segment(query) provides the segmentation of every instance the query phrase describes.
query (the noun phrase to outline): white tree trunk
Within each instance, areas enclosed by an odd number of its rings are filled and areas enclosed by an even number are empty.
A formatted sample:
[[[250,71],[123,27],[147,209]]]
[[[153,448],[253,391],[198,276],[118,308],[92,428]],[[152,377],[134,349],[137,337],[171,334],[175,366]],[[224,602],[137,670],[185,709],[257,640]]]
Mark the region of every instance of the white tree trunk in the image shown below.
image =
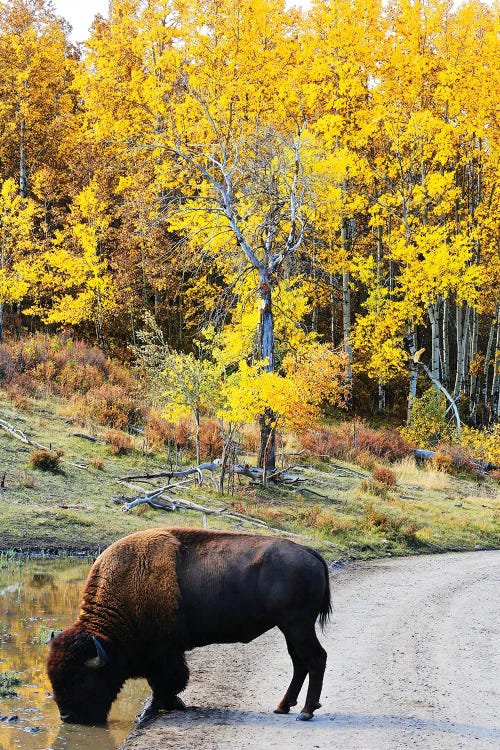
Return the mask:
[[[481,391],[482,417],[483,426],[489,424],[490,420],[488,413],[488,396],[489,372],[491,364],[496,323],[496,318],[491,322],[485,357],[483,372],[483,379]]]
[[[377,285],[380,290],[381,284],[383,256],[383,241],[382,226],[378,226],[377,231]],[[379,380],[378,387],[378,411],[379,415],[384,415],[386,408],[386,385],[384,381]]]
[[[413,358],[410,361],[410,377],[407,414],[407,426],[411,425],[412,421],[412,414],[413,404],[417,394],[418,369],[418,365]],[[414,327],[410,327],[408,331],[409,351],[415,353],[418,349],[418,342],[416,329]]]
[[[443,299],[442,318],[442,326],[441,369],[442,373],[441,377],[444,384],[448,389],[450,382],[450,362],[449,339],[449,309],[450,303],[448,298]]]
[[[467,345],[469,333],[469,323],[471,308],[467,305],[462,306],[458,305],[456,307],[457,365],[455,382],[453,395],[455,400],[459,398],[461,393],[465,377],[465,372],[467,353]]]
[[[25,134],[26,124],[23,117],[20,124],[20,134],[19,157],[19,165],[20,169],[19,180],[19,193],[21,198],[25,198],[27,193],[27,175],[26,162],[25,139]]]
[[[500,421],[500,304],[497,307],[496,332],[496,337],[494,359],[494,364],[490,403],[491,401],[491,420],[496,423]]]
[[[477,420],[477,408],[479,392],[478,391],[478,380],[475,368],[471,368],[470,372],[469,393],[469,417],[471,422],[475,425]],[[470,333],[470,345],[469,362],[472,363],[476,360],[478,345],[478,315],[476,309],[472,310],[472,315],[470,323],[471,332]]]
[[[352,346],[350,342],[351,322],[351,299],[349,282],[350,278],[349,272],[344,272],[342,276],[342,296],[343,318],[343,344],[347,359],[347,370],[346,383],[348,407],[352,409],[353,399],[353,353]]]
[[[435,303],[428,307],[428,314],[431,325],[431,370],[433,378],[440,381],[440,335],[439,322],[440,302],[439,297]]]

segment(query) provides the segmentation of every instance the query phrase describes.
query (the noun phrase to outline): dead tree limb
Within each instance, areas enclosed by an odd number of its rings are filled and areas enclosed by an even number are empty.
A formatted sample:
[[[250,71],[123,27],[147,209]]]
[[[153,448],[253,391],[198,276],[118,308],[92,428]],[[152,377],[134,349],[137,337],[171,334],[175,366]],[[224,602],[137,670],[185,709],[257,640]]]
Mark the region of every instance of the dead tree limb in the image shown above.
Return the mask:
[[[365,478],[370,475],[367,473],[363,473],[359,471],[350,468],[335,464],[331,464],[332,467],[348,474],[351,474]]]
[[[461,427],[462,423],[460,417],[457,404],[455,400],[436,376],[432,372],[429,368],[420,358],[425,349],[417,351],[413,337],[407,336],[406,341],[408,350],[417,368],[420,365],[435,387],[438,390],[445,396],[453,412],[455,420],[457,434],[460,435]]]
[[[152,473],[137,474],[125,476],[120,478],[120,481],[125,481],[147,479],[166,478],[169,480],[175,478],[187,477],[196,473],[200,479],[201,472],[198,467],[191,467],[185,470],[173,471],[163,471]]]
[[[198,478],[198,484],[202,486],[203,480],[202,470],[208,470],[212,473],[212,478],[216,487],[217,487],[217,483],[215,480],[215,473],[221,464],[221,459],[214,459],[214,461],[207,463],[202,463],[196,466],[190,467],[184,470],[168,471],[167,470],[153,473],[137,474],[121,477],[119,481],[126,482],[132,480],[166,478],[170,480],[174,478],[181,478],[190,476],[196,474]]]
[[[75,437],[87,440],[93,442],[105,442],[105,443],[109,442],[106,438],[98,436],[94,436],[83,433],[69,433],[68,436],[71,437]]]
[[[320,498],[328,501],[331,502],[331,498],[330,497],[326,495],[310,489],[306,487],[301,487],[296,491],[301,492],[305,492],[311,494]]]
[[[153,509],[159,509],[169,511],[173,511],[178,510],[178,506],[174,503],[167,503],[159,500],[154,497],[140,497],[123,505],[122,510],[125,512],[127,512],[133,508],[141,504],[146,504],[150,505]]]
[[[246,464],[244,465],[234,465],[230,467],[231,471],[238,475],[247,476],[255,482],[262,484],[264,474],[264,470],[259,467],[250,466]],[[305,481],[307,480],[295,474],[292,474],[286,471],[278,470],[267,476],[267,481],[271,481],[275,483],[281,482],[285,484],[292,484]]]
[[[0,417],[0,428],[12,437],[28,445],[34,446],[44,450],[51,450],[51,449],[27,437],[24,432],[2,419]]]
[[[223,508],[215,509],[200,505],[189,501],[170,498],[164,494],[165,488],[160,488],[155,491],[134,499],[124,504],[123,509],[127,511],[141,504],[147,504],[156,510],[176,511],[181,510],[189,510],[198,512],[204,515],[213,515],[222,516],[243,523],[249,523],[284,536],[288,536],[293,538],[316,541],[311,537],[270,526],[267,522],[249,515],[230,512]],[[323,544],[333,549],[342,549],[339,545],[323,540]],[[166,497],[168,502],[162,502],[159,497]],[[124,482],[127,486],[134,487]]]

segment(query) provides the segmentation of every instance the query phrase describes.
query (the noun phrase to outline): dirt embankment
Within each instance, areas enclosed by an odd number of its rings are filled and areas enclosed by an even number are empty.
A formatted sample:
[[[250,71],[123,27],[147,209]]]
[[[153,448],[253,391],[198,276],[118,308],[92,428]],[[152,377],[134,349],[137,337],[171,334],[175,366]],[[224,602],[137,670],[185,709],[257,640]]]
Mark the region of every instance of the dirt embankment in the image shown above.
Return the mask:
[[[320,638],[330,654],[322,697],[323,707],[311,722],[295,722],[294,715],[278,716],[271,713],[288,684],[291,667],[282,635],[275,630],[247,645],[212,646],[191,653],[189,660],[193,677],[183,697],[191,710],[165,714],[144,730],[137,730],[128,737],[120,750],[164,750],[167,746],[182,750],[248,749],[303,750],[342,748],[346,750],[404,750],[409,747],[430,750],[491,750],[500,746],[500,727],[498,721],[500,662],[498,653],[500,614],[499,609],[500,551],[375,561],[344,569],[332,577],[334,611],[331,624]]]

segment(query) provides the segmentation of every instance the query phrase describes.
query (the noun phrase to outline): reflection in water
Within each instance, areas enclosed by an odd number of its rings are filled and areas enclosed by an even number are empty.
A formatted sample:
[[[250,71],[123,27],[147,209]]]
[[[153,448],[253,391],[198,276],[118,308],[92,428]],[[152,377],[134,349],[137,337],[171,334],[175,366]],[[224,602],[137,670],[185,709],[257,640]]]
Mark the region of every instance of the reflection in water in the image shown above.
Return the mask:
[[[142,701],[149,691],[145,681],[128,681],[111,710],[108,726],[104,728],[62,725],[57,708],[50,694],[51,687],[45,671],[48,638],[51,631],[66,627],[74,622],[77,616],[83,588],[91,563],[68,559],[57,560],[32,560],[21,564],[10,560],[0,571],[0,672],[17,672],[23,683],[15,689],[17,697],[0,698],[0,750],[116,750],[133,726],[133,719],[140,709]]]

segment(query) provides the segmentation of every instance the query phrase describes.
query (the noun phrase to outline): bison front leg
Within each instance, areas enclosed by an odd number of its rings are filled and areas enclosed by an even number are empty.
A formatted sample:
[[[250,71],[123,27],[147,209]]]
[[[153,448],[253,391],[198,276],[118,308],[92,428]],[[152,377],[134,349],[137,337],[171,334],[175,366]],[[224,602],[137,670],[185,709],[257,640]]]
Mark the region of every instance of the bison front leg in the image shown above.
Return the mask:
[[[146,702],[142,712],[138,718],[138,723],[142,724],[154,718],[160,711],[186,710],[186,706],[178,694],[184,690],[188,682],[189,676],[189,670],[183,656],[174,658],[169,656],[168,662],[162,669],[160,665],[146,678],[152,690],[152,695]]]
[[[145,702],[141,713],[137,718],[137,723],[141,725],[155,718],[161,711],[182,710],[186,710],[186,705],[179,696],[158,697],[154,692]]]

